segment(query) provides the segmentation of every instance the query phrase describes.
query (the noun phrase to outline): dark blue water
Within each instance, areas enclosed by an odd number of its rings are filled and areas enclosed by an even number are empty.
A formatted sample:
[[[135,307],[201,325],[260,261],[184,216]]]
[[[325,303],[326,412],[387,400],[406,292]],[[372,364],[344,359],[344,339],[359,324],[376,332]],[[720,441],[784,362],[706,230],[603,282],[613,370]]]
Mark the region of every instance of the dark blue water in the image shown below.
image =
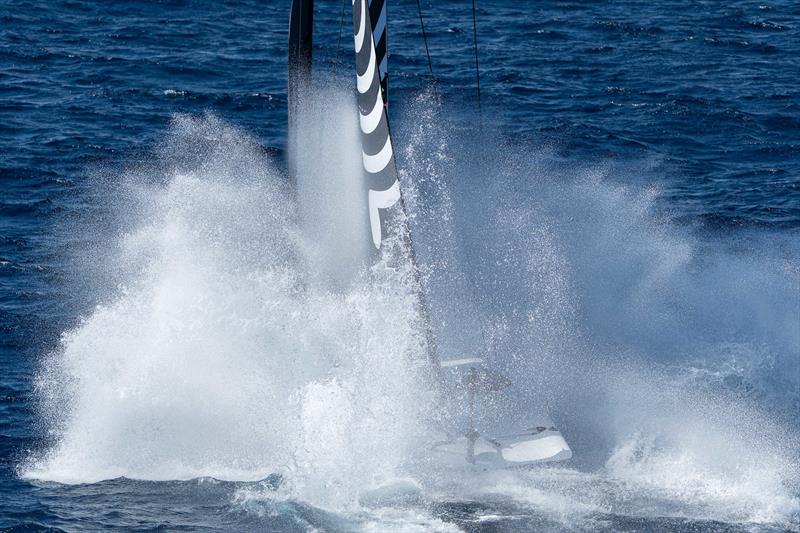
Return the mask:
[[[498,220],[475,210],[515,193],[514,213],[531,209],[516,234],[550,235],[573,274],[567,292],[585,345],[637,355],[633,359],[689,381],[691,391],[728,394],[771,419],[768,434],[790,435],[779,452],[796,460],[800,401],[800,252],[800,7],[793,2],[520,2],[479,0],[477,14],[483,118],[477,110],[470,2],[422,1],[441,115],[450,122],[452,169],[479,168],[469,180],[449,179],[455,228],[478,237],[460,239],[456,255],[467,267],[462,282],[479,294],[511,294],[508,286],[486,281],[493,271],[512,285],[519,266],[508,258],[481,263],[468,257],[502,257],[508,251],[488,228]],[[46,383],[34,392],[45,354],[59,351],[59,335],[74,328],[126,278],[107,264],[102,247],[133,225],[114,197],[114,175],[191,160],[193,145],[203,142],[204,131],[177,132],[169,126],[176,113],[213,116],[249,135],[264,156],[280,168],[285,150],[287,2],[48,2],[0,0],[0,481],[0,528],[86,530],[117,528],[136,530],[461,530],[472,531],[541,530],[722,531],[800,528],[800,487],[792,460],[780,463],[763,484],[720,474],[719,485],[665,481],[668,472],[692,467],[694,449],[639,463],[624,454],[628,444],[646,458],[651,446],[579,428],[592,426],[598,400],[573,394],[561,404],[578,450],[591,457],[570,474],[512,483],[516,491],[433,492],[419,505],[380,512],[318,505],[301,490],[271,499],[271,485],[201,478],[177,482],[117,480],[69,485],[26,476],[24,464],[58,443],[65,430],[38,408]],[[415,98],[432,86],[414,2],[390,2],[390,103],[399,145],[434,144],[437,133],[420,132]],[[353,71],[349,11],[340,30],[340,2],[318,1],[315,51],[321,67],[347,73]],[[467,149],[482,119],[493,139],[470,158]],[[550,185],[505,174],[480,173],[486,168],[516,168],[525,175],[548,176]],[[623,403],[640,396],[609,386],[602,397]],[[399,164],[415,169],[414,155],[402,151]],[[714,477],[722,458],[697,475]],[[632,425],[647,435],[647,424],[627,421]],[[595,178],[599,194],[585,193]],[[638,500],[642,485],[653,489]],[[714,408],[696,416],[716,417]],[[436,262],[424,249],[421,259]]]

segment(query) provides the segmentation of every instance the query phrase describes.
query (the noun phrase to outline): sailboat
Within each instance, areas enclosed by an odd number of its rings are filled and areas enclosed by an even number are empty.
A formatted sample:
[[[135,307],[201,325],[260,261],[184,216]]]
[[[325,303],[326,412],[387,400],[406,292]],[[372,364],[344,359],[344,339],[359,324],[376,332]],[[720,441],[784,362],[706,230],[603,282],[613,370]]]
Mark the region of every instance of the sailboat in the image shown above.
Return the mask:
[[[365,190],[361,199],[367,206],[369,235],[364,236],[376,257],[380,256],[386,238],[392,231],[404,240],[412,270],[413,286],[418,311],[423,324],[428,358],[441,398],[453,398],[462,403],[454,410],[464,414],[462,423],[440,428],[441,437],[429,443],[424,452],[428,457],[447,465],[489,468],[509,468],[570,459],[573,453],[560,431],[550,424],[541,424],[482,420],[482,414],[478,408],[482,397],[498,393],[511,385],[511,381],[487,367],[481,358],[473,357],[443,360],[438,356],[430,313],[416,259],[397,169],[387,109],[388,63],[387,18],[386,0],[351,0],[352,7],[357,99]],[[313,0],[292,0],[290,18],[288,58],[289,174],[293,176],[303,149],[296,144],[300,106],[304,98],[312,97]],[[522,413],[513,420],[526,419]]]

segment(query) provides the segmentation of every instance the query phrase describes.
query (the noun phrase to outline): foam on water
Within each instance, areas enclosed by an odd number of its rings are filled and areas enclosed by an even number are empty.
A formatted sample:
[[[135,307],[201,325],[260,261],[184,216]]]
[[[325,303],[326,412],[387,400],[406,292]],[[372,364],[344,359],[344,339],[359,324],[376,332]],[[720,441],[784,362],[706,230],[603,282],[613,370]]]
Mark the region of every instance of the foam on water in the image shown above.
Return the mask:
[[[797,404],[797,298],[796,247],[770,248],[776,241],[754,236],[751,249],[737,250],[716,237],[699,237],[672,225],[657,209],[658,189],[637,187],[623,168],[578,168],[558,162],[547,149],[507,145],[488,136],[470,141],[440,125],[429,95],[421,97],[397,126],[405,191],[443,357],[479,355],[514,378],[515,386],[497,412],[548,411],[575,449],[573,465],[527,472],[455,473],[407,460],[425,433],[430,398],[418,321],[402,260],[364,268],[363,207],[350,194],[359,187],[358,139],[351,95],[331,87],[308,111],[302,142],[308,147],[298,180],[299,199],[289,194],[274,163],[242,132],[214,118],[176,117],[154,164],[127,172],[118,190],[125,228],[102,264],[120,284],[62,340],[60,348],[43,361],[37,387],[54,444],[44,455],[32,457],[21,469],[26,477],[72,483],[120,477],[163,480],[207,476],[252,481],[278,471],[287,479],[281,489],[250,487],[239,491],[236,503],[258,513],[278,502],[299,500],[349,515],[375,529],[400,521],[448,530],[424,505],[365,509],[358,497],[369,488],[408,478],[419,484],[423,502],[504,499],[566,527],[587,527],[597,516],[646,514],[744,522],[796,523],[800,511],[797,436],[789,415]]]

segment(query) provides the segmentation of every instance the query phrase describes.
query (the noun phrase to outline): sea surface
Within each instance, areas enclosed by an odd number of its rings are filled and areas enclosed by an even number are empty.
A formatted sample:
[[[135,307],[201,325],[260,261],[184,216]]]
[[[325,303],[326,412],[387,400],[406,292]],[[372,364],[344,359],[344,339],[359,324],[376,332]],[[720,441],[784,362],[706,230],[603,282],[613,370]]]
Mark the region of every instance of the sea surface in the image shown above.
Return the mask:
[[[504,405],[546,411],[573,447],[573,461],[529,470],[492,472],[444,468],[419,453],[435,404],[418,364],[420,325],[397,265],[381,263],[365,273],[352,181],[360,169],[354,110],[350,2],[319,0],[315,12],[315,90],[303,113],[302,134],[307,172],[291,185],[286,176],[288,1],[0,1],[0,531],[800,531],[800,5],[789,0],[614,2],[477,0],[478,98],[471,1],[420,1],[430,58],[429,68],[417,2],[389,0],[389,111],[403,188],[440,352],[445,357],[481,356],[516,382]]]

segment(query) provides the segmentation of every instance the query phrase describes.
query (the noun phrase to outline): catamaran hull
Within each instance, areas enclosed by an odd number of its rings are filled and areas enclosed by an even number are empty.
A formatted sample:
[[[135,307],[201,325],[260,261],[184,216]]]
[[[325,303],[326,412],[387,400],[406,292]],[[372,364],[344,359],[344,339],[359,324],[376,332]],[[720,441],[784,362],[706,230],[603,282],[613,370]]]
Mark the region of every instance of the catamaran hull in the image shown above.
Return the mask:
[[[535,430],[494,438],[479,436],[474,441],[472,460],[469,459],[470,440],[465,436],[439,442],[430,448],[430,453],[435,462],[460,467],[471,465],[484,468],[504,468],[523,467],[546,463],[568,460],[572,457],[572,452],[562,434],[553,428],[542,431]]]

